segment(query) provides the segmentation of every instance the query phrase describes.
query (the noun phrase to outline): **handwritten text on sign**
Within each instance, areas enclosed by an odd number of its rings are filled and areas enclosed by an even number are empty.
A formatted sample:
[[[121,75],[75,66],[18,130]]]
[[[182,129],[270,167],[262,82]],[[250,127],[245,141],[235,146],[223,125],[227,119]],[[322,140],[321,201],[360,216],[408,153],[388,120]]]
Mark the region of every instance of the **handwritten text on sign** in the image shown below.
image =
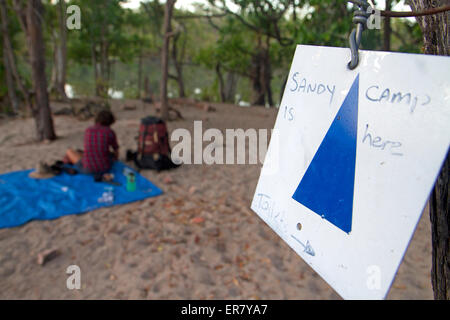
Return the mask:
[[[275,126],[279,142],[271,141],[265,160],[278,159],[276,165],[268,161],[264,164],[252,204],[252,209],[344,298],[359,298],[379,299],[385,297],[411,238],[449,147],[450,139],[450,81],[448,74],[450,59],[446,57],[360,51],[360,64],[353,72],[346,68],[349,57],[348,49],[311,46],[298,46],[295,55]]]

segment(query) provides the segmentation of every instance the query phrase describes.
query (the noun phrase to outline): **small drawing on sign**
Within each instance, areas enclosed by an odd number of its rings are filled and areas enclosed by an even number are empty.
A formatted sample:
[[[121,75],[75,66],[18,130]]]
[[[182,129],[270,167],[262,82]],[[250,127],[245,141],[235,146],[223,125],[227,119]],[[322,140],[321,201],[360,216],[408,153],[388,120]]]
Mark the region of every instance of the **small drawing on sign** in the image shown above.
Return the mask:
[[[298,239],[293,235],[290,236],[299,243],[301,244],[304,249],[305,250],[303,251],[312,256],[315,256],[315,252],[311,245],[309,241],[306,242],[306,245],[304,244]]]
[[[358,73],[351,87],[336,116],[321,143],[309,166],[301,180],[292,198],[348,234],[352,228],[352,224],[356,155],[359,95],[359,75]]]

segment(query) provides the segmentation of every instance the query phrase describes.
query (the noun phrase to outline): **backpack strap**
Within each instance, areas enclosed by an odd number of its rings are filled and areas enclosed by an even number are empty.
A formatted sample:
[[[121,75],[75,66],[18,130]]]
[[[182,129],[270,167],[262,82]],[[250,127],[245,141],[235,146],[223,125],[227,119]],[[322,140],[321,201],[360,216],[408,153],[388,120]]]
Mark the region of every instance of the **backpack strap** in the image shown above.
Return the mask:
[[[143,128],[142,139],[141,145],[140,156],[141,161],[142,161],[145,151],[145,144],[146,138],[148,131],[147,133],[148,126],[146,125],[142,125],[141,128]]]

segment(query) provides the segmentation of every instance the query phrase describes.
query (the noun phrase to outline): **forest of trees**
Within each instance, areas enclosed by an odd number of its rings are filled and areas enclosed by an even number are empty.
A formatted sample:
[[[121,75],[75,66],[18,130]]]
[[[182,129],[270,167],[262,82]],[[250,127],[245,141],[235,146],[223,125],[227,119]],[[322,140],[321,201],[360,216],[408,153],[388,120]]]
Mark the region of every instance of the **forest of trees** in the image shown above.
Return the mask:
[[[170,32],[166,42],[163,30],[166,3],[158,0],[142,1],[140,7],[134,10],[124,8],[120,0],[23,1],[19,0],[0,0],[1,26],[0,102],[2,112],[17,112],[26,106],[32,111],[37,102],[32,93],[39,91],[33,85],[47,86],[50,99],[68,99],[65,84],[70,84],[76,96],[92,96],[107,97],[111,91],[121,91],[126,98],[160,97],[161,52],[167,45],[168,55],[168,96],[178,97],[195,96],[200,99],[213,101],[236,102],[236,94],[253,105],[275,106],[279,101],[283,85],[296,44],[312,44],[344,47],[348,45],[348,35],[351,30],[353,9],[346,1],[322,0],[287,0],[273,1],[231,0],[238,11],[229,9],[225,0],[209,0],[197,5],[195,12],[175,9],[168,27]],[[421,52],[421,33],[418,24],[410,20],[386,19],[381,30],[367,30],[362,45],[364,49]],[[81,28],[71,30],[66,27],[74,12],[66,9],[73,5],[79,6],[81,14]],[[37,59],[45,59],[46,78],[35,82],[32,63],[39,63]],[[397,1],[387,1],[385,5],[391,7]],[[201,87],[201,94],[193,91]],[[36,41],[36,48],[29,41]]]

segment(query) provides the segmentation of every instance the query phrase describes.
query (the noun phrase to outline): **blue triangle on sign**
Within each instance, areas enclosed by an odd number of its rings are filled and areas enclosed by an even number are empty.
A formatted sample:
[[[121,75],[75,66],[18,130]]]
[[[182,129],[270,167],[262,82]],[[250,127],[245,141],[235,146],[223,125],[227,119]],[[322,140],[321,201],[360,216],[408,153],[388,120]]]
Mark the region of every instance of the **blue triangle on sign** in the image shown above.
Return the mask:
[[[349,233],[352,226],[352,218],[355,172],[358,113],[359,75],[358,75],[337,114],[293,196],[293,199],[302,204],[343,231]]]

